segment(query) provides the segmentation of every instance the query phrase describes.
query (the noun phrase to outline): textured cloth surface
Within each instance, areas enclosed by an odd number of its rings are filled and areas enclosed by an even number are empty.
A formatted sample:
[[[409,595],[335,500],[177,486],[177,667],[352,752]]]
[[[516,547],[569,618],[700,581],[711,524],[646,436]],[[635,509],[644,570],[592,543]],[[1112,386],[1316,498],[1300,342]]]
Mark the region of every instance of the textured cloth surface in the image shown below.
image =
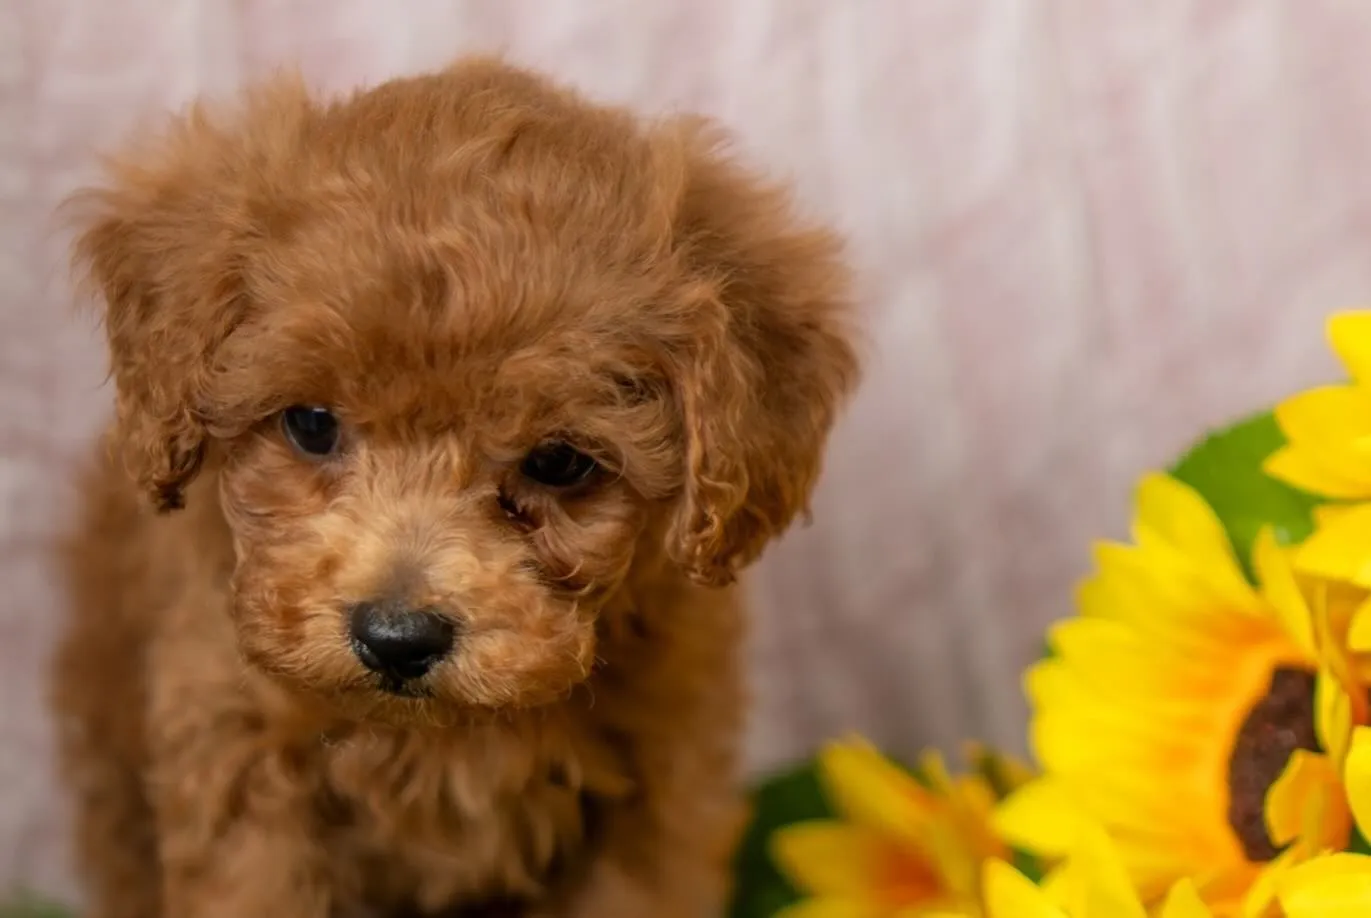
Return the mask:
[[[1202,429],[1334,372],[1321,343],[1321,314],[1371,295],[1371,75],[1371,5],[1343,0],[886,0],[757,0],[494,2],[343,0],[5,0],[0,6],[0,607],[0,881],[67,893],[62,804],[52,782],[40,677],[64,602],[44,548],[73,506],[69,472],[109,409],[99,339],[74,317],[53,205],[92,174],[97,151],[198,92],[221,95],[281,64],[298,64],[313,84],[335,90],[441,64],[464,49],[498,50],[569,79],[594,95],[654,109],[706,111],[733,127],[748,157],[794,179],[807,206],[846,230],[862,282],[872,352],[865,387],[838,434],[811,528],[791,535],[756,571],[754,767],[767,767],[838,731],[861,730],[901,751],[976,735],[1017,747],[1024,733],[1018,669],[1038,651],[1042,625],[1067,610],[1093,536],[1124,534],[1129,484],[1140,471],[1164,462]]]

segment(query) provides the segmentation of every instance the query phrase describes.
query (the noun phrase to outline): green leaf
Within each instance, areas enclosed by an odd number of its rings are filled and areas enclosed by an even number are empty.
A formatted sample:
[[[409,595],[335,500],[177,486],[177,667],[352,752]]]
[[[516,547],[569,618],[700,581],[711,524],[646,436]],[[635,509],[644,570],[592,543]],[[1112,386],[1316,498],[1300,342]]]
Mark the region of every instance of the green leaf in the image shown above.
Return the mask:
[[[1350,852],[1360,854],[1371,854],[1371,844],[1356,826],[1354,826],[1352,832],[1351,838],[1347,850]]]
[[[1012,865],[1029,880],[1036,884],[1041,884],[1047,872],[1042,860],[1029,852],[1018,849],[1012,849]]]
[[[770,856],[769,847],[771,836],[780,827],[807,820],[831,818],[832,812],[825,799],[813,761],[808,761],[763,781],[752,794],[752,818],[735,855],[734,868],[735,887],[728,914],[732,918],[767,918],[799,899],[799,894],[777,869]]]
[[[1305,539],[1313,530],[1312,509],[1320,503],[1320,499],[1291,487],[1266,475],[1262,470],[1263,461],[1285,442],[1273,414],[1267,411],[1214,432],[1185,454],[1172,469],[1173,475],[1199,492],[1216,512],[1247,572],[1251,578],[1250,558],[1254,540],[1262,527],[1271,526],[1278,540],[1286,545]]]

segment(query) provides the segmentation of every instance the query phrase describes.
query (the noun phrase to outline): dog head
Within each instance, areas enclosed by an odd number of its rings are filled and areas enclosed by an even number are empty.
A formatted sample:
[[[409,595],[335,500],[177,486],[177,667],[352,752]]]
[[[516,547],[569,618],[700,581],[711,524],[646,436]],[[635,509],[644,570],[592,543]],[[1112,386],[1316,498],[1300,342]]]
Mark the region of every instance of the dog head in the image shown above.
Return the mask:
[[[190,479],[210,469],[236,550],[232,612],[246,660],[291,685],[381,719],[449,706],[528,706],[558,697],[584,677],[593,663],[597,620],[637,571],[724,585],[805,508],[835,412],[856,378],[845,277],[833,237],[794,220],[784,195],[731,163],[709,125],[688,119],[645,125],[498,62],[474,59],[432,76],[397,80],[337,102],[315,102],[291,79],[264,85],[228,115],[195,109],[112,165],[109,183],[79,197],[77,256],[100,293],[118,399],[113,444],[150,503],[162,512],[180,508]]]

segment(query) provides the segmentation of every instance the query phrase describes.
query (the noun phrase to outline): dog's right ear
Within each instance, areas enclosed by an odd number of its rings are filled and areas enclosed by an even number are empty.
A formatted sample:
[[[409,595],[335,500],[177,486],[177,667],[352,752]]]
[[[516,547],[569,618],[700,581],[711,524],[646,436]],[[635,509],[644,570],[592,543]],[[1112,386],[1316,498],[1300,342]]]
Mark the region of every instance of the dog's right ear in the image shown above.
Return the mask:
[[[72,259],[101,305],[116,392],[117,416],[111,445],[158,512],[182,507],[185,486],[193,479],[203,460],[208,437],[202,407],[210,387],[215,353],[241,319],[243,308],[242,241],[251,229],[220,134],[202,114],[193,110],[152,146],[110,164],[104,185],[78,193],[66,204],[77,230]]]

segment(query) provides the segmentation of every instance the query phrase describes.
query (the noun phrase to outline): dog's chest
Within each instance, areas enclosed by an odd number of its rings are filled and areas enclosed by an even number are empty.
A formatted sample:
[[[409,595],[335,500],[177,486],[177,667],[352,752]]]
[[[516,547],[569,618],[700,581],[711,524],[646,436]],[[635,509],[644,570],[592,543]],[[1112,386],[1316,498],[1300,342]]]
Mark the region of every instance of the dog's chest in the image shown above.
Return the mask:
[[[406,734],[358,734],[332,745],[326,752],[320,812],[341,885],[361,904],[380,909],[411,907],[430,913],[496,896],[536,896],[561,869],[572,866],[592,839],[595,815],[604,802],[625,793],[630,787],[622,765],[607,744],[569,732],[528,731],[503,726],[464,731],[461,736],[435,738]]]

